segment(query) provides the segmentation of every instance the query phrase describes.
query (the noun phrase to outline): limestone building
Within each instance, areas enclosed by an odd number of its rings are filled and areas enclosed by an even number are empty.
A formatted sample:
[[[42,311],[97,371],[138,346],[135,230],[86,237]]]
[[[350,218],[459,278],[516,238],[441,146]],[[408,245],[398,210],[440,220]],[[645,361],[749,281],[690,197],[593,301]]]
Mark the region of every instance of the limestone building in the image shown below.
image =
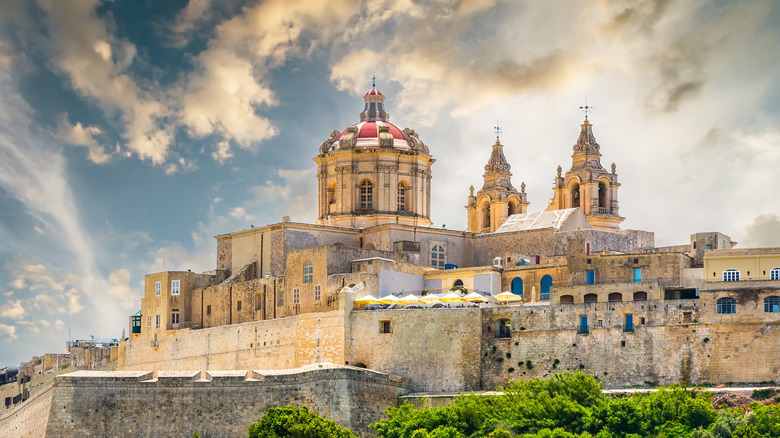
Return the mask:
[[[481,189],[467,193],[467,231],[431,227],[430,206],[435,140],[426,145],[415,131],[390,124],[384,96],[374,85],[364,96],[358,123],[333,131],[314,153],[317,166],[318,214],[313,223],[283,222],[216,235],[216,269],[207,273],[167,272],[148,274],[136,331],[119,348],[118,370],[282,369],[326,362],[361,366],[410,378],[417,391],[450,391],[488,389],[512,379],[546,375],[556,370],[583,369],[597,374],[609,385],[631,385],[651,381],[724,382],[773,380],[780,372],[780,297],[780,249],[736,250],[730,237],[714,232],[692,234],[690,241],[671,247],[655,247],[653,232],[622,229],[618,201],[619,184],[615,163],[607,171],[601,163],[602,152],[587,116],[580,129],[568,171],[558,167],[551,201],[545,209],[530,210],[524,183],[514,187],[510,165],[498,137],[487,154]],[[453,290],[478,293],[491,299],[505,290],[517,295],[516,306],[481,305],[397,306],[367,311],[354,303],[368,294],[389,303],[411,293],[417,296],[447,293]],[[735,351],[730,339],[745,340],[757,334],[769,339]],[[509,358],[540,364],[519,371]],[[754,356],[768,350],[771,358],[756,362]]]

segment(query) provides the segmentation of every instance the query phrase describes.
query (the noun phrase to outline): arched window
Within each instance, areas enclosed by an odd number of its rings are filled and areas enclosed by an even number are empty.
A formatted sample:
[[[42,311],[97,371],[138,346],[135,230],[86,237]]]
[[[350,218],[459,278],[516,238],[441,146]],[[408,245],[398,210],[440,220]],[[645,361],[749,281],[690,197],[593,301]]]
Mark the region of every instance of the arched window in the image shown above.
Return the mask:
[[[573,208],[580,207],[580,189],[579,184],[572,185],[571,192],[572,203],[571,207]]]
[[[313,280],[313,264],[311,261],[307,261],[304,263],[303,272],[303,282],[306,283],[311,283]]]
[[[638,291],[633,294],[633,301],[647,301],[648,295],[647,297],[647,292],[642,291]]]
[[[515,197],[511,197],[509,201],[508,206],[508,215],[520,214],[521,213],[519,205],[519,201]]]
[[[613,292],[615,293],[610,293],[608,296],[608,301],[611,302],[618,302],[622,301],[622,294],[617,292]]]
[[[336,184],[332,183],[328,186],[327,191],[327,204],[329,205],[335,203],[335,196]]]
[[[770,272],[770,280],[780,280],[780,267],[776,268],[773,268]]]
[[[780,312],[780,297],[776,296],[772,296],[764,298],[764,313],[776,313]]]
[[[368,180],[363,180],[360,185],[360,208],[368,210],[373,209],[373,184]]]
[[[511,285],[511,292],[516,295],[523,296],[524,289],[523,285],[523,281],[521,277],[516,277],[512,280]]]
[[[598,197],[599,207],[602,208],[606,209],[607,205],[607,188],[605,183],[601,182],[599,182],[598,189]]]
[[[458,279],[453,283],[453,288],[462,288],[464,284],[462,280]]]
[[[510,338],[511,336],[510,319],[501,319],[496,322],[495,338]]]
[[[574,300],[572,295],[563,295],[561,296],[560,297],[560,303],[563,304],[573,304]]]
[[[544,275],[541,280],[541,289],[540,300],[549,300],[550,290],[553,283],[553,278],[549,275]]]
[[[403,212],[407,211],[407,188],[405,182],[401,182],[398,184],[397,195],[397,212]]]
[[[442,245],[436,244],[431,247],[431,266],[443,268],[446,262],[446,255],[444,247]]]
[[[598,301],[598,297],[597,294],[591,293],[584,295],[584,302],[587,303],[594,303]]]
[[[736,314],[736,299],[728,297],[724,297],[717,300],[716,307],[716,314]]]
[[[484,202],[482,206],[482,228],[489,228],[491,225],[490,209],[490,205],[488,202]]]
[[[740,281],[740,271],[735,269],[728,269],[724,271],[723,272],[723,281],[727,282],[732,281]]]

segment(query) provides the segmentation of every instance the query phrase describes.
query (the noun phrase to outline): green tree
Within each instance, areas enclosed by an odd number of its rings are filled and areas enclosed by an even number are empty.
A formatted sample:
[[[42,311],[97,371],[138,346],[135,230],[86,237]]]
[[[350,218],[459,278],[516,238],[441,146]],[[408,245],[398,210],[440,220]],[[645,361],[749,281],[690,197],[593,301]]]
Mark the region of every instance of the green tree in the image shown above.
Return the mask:
[[[284,437],[307,438],[357,438],[350,430],[342,428],[332,420],[321,417],[315,413],[310,412],[307,407],[298,408],[293,406],[287,406],[278,408],[270,408],[258,422],[249,426],[249,438],[279,438]]]

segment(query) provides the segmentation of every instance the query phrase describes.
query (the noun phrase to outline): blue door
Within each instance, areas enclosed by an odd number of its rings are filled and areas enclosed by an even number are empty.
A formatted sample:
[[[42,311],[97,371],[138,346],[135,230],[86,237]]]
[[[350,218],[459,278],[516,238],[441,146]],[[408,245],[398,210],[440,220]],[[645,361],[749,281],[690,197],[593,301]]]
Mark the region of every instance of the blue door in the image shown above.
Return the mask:
[[[593,270],[588,270],[587,273],[587,283],[588,285],[592,285],[595,284],[595,271]]]
[[[631,314],[626,314],[625,319],[625,331],[628,332],[633,332],[633,315]]]
[[[588,333],[588,320],[587,316],[581,316],[580,319],[580,333]]]
[[[512,293],[521,297],[523,296],[523,282],[522,278],[518,277],[517,277],[512,280],[511,285],[511,291]]]
[[[540,300],[549,300],[550,289],[553,283],[553,278],[549,275],[545,275],[541,280],[541,291]]]

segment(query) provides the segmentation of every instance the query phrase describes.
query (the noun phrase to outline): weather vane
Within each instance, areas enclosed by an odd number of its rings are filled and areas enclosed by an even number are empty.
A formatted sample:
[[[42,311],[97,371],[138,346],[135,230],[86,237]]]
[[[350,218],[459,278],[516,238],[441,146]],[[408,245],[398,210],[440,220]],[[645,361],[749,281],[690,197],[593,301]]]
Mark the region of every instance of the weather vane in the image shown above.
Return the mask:
[[[588,114],[593,111],[594,107],[587,104],[587,97],[585,100],[585,105],[579,107],[581,110],[586,116],[586,121],[588,118]]]
[[[372,88],[376,89],[376,77],[374,74],[372,77]]]
[[[495,127],[494,128],[495,134],[496,132],[496,138],[498,142],[499,140],[500,135],[502,132],[499,122],[499,120],[497,117],[497,122]]]

